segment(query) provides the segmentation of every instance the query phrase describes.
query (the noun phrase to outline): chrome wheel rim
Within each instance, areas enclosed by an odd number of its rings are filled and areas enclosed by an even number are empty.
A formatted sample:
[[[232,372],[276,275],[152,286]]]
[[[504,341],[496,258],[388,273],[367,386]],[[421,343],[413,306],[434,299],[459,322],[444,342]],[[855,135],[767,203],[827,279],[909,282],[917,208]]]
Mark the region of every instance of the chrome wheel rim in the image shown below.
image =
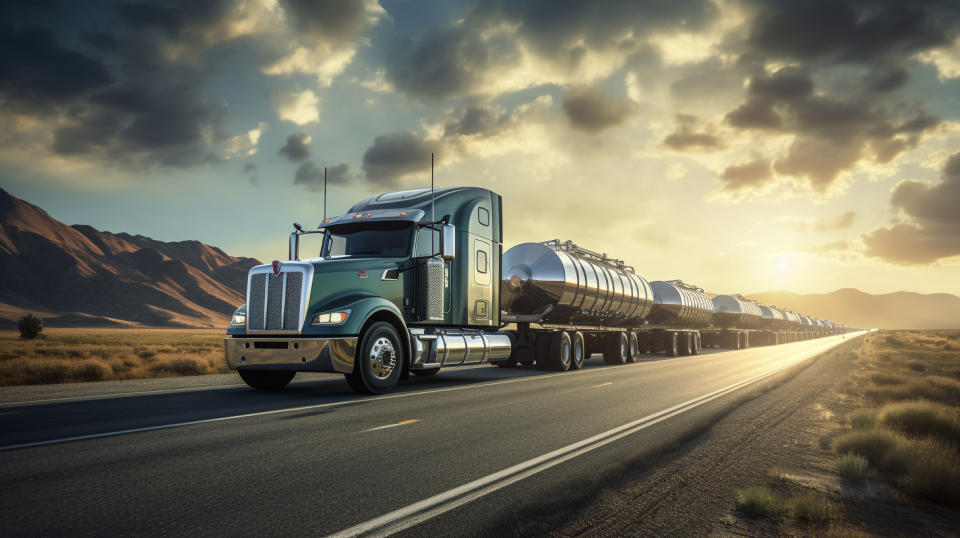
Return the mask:
[[[369,361],[373,375],[378,379],[383,380],[389,378],[396,366],[397,360],[397,356],[396,349],[393,344],[388,338],[380,337],[374,342],[369,354]]]
[[[583,346],[581,341],[579,345],[574,345],[573,350],[573,357],[574,363],[578,365],[582,364],[583,360]]]
[[[625,360],[628,356],[628,348],[629,344],[625,335],[622,335],[620,339],[620,354],[621,360]]]
[[[564,366],[569,365],[571,358],[571,346],[569,340],[564,340],[561,346],[561,361]]]

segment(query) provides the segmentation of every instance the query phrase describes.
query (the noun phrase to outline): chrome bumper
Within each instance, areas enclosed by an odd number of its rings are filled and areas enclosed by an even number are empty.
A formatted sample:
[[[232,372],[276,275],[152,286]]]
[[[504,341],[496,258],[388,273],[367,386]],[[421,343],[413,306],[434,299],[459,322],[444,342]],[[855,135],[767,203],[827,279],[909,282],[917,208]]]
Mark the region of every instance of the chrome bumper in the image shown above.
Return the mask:
[[[228,366],[232,369],[241,368],[245,369],[347,373],[353,373],[355,353],[358,337],[336,338],[274,338],[252,337],[226,337],[225,342],[225,353]]]

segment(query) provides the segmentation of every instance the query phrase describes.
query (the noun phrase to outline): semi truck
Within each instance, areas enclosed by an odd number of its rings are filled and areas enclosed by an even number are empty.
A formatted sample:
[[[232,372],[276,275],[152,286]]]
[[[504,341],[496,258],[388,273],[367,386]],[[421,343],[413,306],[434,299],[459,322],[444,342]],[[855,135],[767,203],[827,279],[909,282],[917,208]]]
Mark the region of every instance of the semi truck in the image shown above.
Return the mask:
[[[753,343],[773,344],[847,331],[846,326],[817,320],[772,307],[763,307],[738,296],[707,296],[701,289],[678,280],[648,282],[623,261],[562,240],[522,243],[503,253],[502,196],[481,187],[451,187],[384,193],[361,200],[342,215],[324,219],[316,229],[306,230],[297,223],[289,237],[288,259],[252,267],[247,277],[246,302],[234,312],[225,340],[226,361],[253,389],[282,390],[299,371],[341,373],[357,393],[386,393],[411,374],[429,376],[447,367],[489,363],[506,369],[523,363],[554,371],[577,370],[596,352],[610,365],[636,361],[642,353],[664,352],[670,356],[697,355],[704,346],[746,347]],[[301,238],[319,233],[319,251],[300,259]]]

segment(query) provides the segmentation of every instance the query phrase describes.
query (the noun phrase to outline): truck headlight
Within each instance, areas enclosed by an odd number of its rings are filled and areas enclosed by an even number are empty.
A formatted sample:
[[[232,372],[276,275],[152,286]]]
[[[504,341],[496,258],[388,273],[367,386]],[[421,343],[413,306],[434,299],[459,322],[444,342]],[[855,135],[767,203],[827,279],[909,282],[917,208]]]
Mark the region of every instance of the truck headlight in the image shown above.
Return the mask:
[[[314,315],[311,322],[311,325],[327,325],[340,324],[346,321],[350,314],[350,310],[344,310],[346,311],[322,313]]]
[[[246,304],[237,309],[233,315],[231,321],[230,326],[232,327],[245,326],[246,320]]]

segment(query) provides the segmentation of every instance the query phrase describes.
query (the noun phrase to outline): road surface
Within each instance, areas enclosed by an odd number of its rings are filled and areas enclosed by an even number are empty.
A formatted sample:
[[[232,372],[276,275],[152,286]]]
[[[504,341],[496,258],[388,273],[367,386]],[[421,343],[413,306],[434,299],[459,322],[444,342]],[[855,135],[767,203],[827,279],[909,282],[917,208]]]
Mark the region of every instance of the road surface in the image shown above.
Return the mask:
[[[340,376],[319,375],[290,385],[285,393],[258,393],[232,382],[177,381],[176,388],[131,391],[118,382],[105,394],[102,384],[78,385],[53,397],[14,401],[27,392],[2,388],[0,402],[0,535],[102,535],[106,534],[197,535],[352,535],[400,533],[411,536],[485,533],[500,528],[530,506],[560,507],[579,500],[572,487],[690,428],[747,391],[855,337],[860,333],[774,346],[674,358],[658,356],[626,366],[605,366],[597,355],[578,372],[548,373],[532,369],[505,370],[487,365],[444,371],[430,378],[414,378],[392,394],[370,397],[355,396]]]

